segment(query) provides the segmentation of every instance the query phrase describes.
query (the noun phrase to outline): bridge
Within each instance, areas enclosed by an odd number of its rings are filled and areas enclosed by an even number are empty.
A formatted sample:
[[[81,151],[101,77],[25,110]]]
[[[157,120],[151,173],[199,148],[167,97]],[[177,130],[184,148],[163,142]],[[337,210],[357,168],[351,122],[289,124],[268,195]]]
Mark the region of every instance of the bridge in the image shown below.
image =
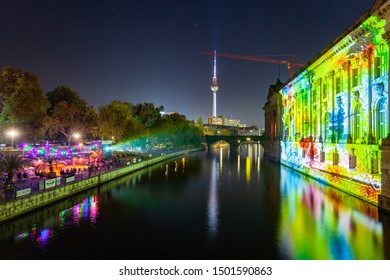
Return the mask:
[[[206,134],[205,139],[208,149],[212,145],[220,141],[224,141],[228,143],[230,147],[239,151],[240,145],[244,143],[258,143],[263,145],[264,136],[244,135],[229,136],[217,135],[207,135]]]

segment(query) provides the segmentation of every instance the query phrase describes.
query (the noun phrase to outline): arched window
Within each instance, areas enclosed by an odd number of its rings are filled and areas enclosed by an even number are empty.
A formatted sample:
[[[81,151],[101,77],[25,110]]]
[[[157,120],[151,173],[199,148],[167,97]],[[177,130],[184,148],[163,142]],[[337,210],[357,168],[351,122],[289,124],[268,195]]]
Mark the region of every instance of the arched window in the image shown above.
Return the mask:
[[[376,134],[377,139],[379,139],[386,138],[388,132],[387,129],[388,120],[387,119],[387,111],[386,100],[387,99],[383,98],[378,102],[376,114],[377,126],[377,136]]]

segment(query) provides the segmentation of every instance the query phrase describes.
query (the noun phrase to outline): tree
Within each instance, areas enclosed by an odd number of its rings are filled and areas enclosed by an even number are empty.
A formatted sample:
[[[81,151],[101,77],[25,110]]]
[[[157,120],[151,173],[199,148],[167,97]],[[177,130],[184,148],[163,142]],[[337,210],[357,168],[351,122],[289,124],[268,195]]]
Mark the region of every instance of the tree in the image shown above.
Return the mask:
[[[162,120],[163,120],[159,128],[156,130],[158,137],[156,137],[159,141],[159,143],[163,143],[168,144],[174,146],[184,146],[193,145],[198,146],[201,142],[201,130],[197,127],[193,121],[188,121],[184,115],[176,113],[173,114],[165,115]]]
[[[46,162],[49,166],[49,175],[52,176],[53,176],[53,173],[55,178],[55,174],[54,170],[53,165],[58,163],[58,160],[55,158],[57,157],[49,156],[45,158],[45,164]]]
[[[134,107],[131,103],[127,102],[117,101],[113,101],[108,105],[101,105],[98,110],[97,129],[93,134],[101,139],[111,139],[113,136],[116,142],[120,142],[128,140],[140,136],[142,131],[142,125],[139,120],[139,119],[134,116]]]
[[[8,188],[15,188],[13,178],[16,171],[20,170],[23,166],[25,162],[25,161],[20,155],[14,154],[8,154],[8,152],[5,156],[1,157],[0,158],[0,167],[1,171],[5,172],[8,174],[4,184]]]
[[[153,103],[145,103],[141,104],[138,104],[134,106],[134,114],[148,131],[152,130],[157,127],[158,127],[160,123],[162,118],[161,113],[164,109],[164,107],[163,106],[155,107]]]
[[[0,128],[4,129],[11,126],[20,128],[18,130],[24,133],[24,138],[33,141],[41,140],[44,134],[43,124],[49,103],[45,97],[40,85],[38,78],[35,74],[26,72],[9,67],[5,67],[0,76],[0,90],[1,104],[0,108],[1,112],[0,117]]]
[[[199,117],[197,121],[197,126],[201,129],[203,129],[203,121],[201,117]]]
[[[46,119],[45,126],[48,135],[53,137],[59,133],[65,137],[69,149],[71,144],[73,136],[77,133],[88,134],[96,122],[96,113],[92,106],[88,106],[86,102],[78,96],[77,92],[65,86],[60,86],[45,94],[50,103],[48,110],[48,115]]]

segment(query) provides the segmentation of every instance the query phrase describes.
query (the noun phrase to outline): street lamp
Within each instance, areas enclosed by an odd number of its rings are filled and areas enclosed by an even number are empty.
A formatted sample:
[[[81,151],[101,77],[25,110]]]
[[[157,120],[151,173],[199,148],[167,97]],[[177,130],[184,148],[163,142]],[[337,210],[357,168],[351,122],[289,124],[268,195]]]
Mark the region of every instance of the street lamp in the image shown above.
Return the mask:
[[[17,131],[12,129],[13,130],[8,131],[8,133],[11,137],[11,148],[13,148],[13,144],[14,138],[17,134]]]
[[[75,140],[76,144],[81,136],[80,134],[76,132],[77,133],[75,133],[72,135]]]

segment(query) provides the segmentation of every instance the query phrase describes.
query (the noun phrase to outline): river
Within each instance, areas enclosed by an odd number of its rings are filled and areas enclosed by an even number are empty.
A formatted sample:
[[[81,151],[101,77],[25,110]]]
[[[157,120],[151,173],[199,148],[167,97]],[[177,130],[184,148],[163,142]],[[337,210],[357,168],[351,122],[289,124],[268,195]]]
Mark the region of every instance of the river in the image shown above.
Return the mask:
[[[0,225],[0,259],[115,260],[169,260],[180,259],[203,260],[244,260],[248,259],[285,260],[325,260],[332,259],[373,260],[390,259],[390,217],[378,211],[376,207],[304,176],[290,169],[264,159],[261,145],[242,145],[240,153],[230,152],[228,148],[223,148],[194,153],[149,167],[37,211]]]

